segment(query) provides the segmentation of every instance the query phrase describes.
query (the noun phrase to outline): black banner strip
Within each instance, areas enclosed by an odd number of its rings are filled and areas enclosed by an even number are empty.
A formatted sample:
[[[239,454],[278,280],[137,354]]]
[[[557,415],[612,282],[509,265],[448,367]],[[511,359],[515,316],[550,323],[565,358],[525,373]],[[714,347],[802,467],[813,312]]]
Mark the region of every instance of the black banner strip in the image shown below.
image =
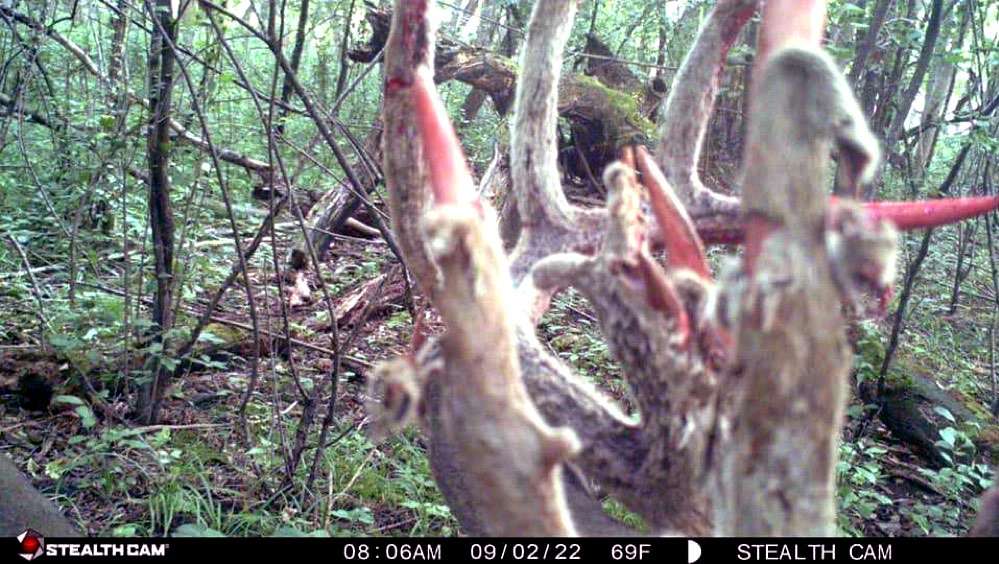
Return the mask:
[[[19,538],[0,539],[0,562],[129,561],[192,563],[196,561],[258,561],[290,564],[297,560],[327,564],[401,562],[582,562],[663,563],[822,562],[949,562],[956,558],[972,561],[993,561],[999,552],[999,539],[923,538],[798,538],[794,539],[732,538],[587,538],[562,539],[506,538],[153,538],[143,539],[102,538],[70,539],[23,535]]]

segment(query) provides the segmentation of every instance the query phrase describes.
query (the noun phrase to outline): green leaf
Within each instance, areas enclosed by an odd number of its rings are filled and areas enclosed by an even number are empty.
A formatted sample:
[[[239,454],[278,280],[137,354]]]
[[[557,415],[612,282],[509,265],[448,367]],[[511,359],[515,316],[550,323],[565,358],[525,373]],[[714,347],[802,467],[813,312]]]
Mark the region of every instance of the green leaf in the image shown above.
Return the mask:
[[[941,406],[937,406],[933,408],[935,412],[951,422],[956,424],[956,420],[952,413],[945,407]]]
[[[137,524],[126,524],[115,527],[112,531],[111,536],[118,537],[130,537],[143,536],[143,533]]]
[[[81,345],[81,341],[74,336],[70,335],[54,335],[49,338],[50,344],[57,349],[71,350],[76,348]]]
[[[864,8],[855,4],[848,3],[841,6],[841,9],[844,15],[859,16],[864,16],[866,12]]]
[[[332,511],[331,514],[335,517],[349,521],[370,525],[374,523],[373,515],[370,509],[365,507],[360,507],[349,510],[345,510],[341,509]]]
[[[105,115],[100,116],[99,120],[101,128],[106,131],[110,131],[114,128],[116,121],[114,116],[109,115],[105,114]]]
[[[80,405],[73,411],[80,417],[81,423],[87,429],[93,428],[97,423],[95,415],[88,405]]]
[[[85,402],[80,398],[75,396],[67,395],[58,395],[53,399],[53,403],[60,404],[80,405],[84,405]]]
[[[184,524],[173,531],[172,536],[177,537],[225,537],[226,535],[216,530],[200,524]]]
[[[957,440],[958,435],[958,431],[952,427],[946,427],[948,428],[941,429],[939,433],[944,442],[952,449],[955,445]]]
[[[199,341],[204,341],[211,344],[225,344],[226,340],[216,335],[207,329],[202,331],[198,338]]]

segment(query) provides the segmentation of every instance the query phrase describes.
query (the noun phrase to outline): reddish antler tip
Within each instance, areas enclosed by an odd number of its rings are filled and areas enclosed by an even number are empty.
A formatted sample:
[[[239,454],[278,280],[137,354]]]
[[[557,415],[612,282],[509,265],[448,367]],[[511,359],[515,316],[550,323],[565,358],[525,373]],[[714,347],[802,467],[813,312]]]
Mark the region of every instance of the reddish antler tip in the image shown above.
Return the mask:
[[[681,349],[687,349],[691,342],[691,326],[689,317],[681,299],[676,289],[662,271],[659,266],[654,263],[649,256],[643,253],[638,253],[638,272],[644,283],[649,305],[654,309],[662,312],[675,321]]]
[[[636,168],[634,150],[632,146],[626,146],[621,149],[620,161],[628,167],[633,169]]]
[[[758,49],[759,55],[758,60],[762,62],[774,52],[784,47],[795,45],[818,47],[821,43],[825,26],[826,12],[826,0],[767,0],[763,9],[763,22],[760,33]]]
[[[644,147],[638,146],[635,151],[639,169],[642,174],[642,181],[648,190],[653,213],[660,227],[671,266],[685,267],[707,279],[711,276],[702,242],[692,221],[679,199],[652,158]]]
[[[430,74],[426,68],[421,68],[415,74],[412,91],[418,131],[424,146],[424,158],[428,166],[432,191],[437,204],[450,204],[475,201],[474,184],[459,142]]]
[[[999,197],[994,196],[927,200],[906,202],[868,202],[863,205],[873,219],[881,219],[891,221],[899,230],[911,230],[938,226],[956,222],[996,210],[999,206]]]
[[[899,230],[906,231],[940,226],[985,214],[999,209],[999,196],[983,196],[976,197],[913,201],[866,202],[862,204],[872,220],[882,220],[889,221]],[[747,226],[724,226],[712,225],[698,229],[698,234],[706,244],[732,244],[747,243]],[[838,198],[832,197],[830,203],[831,208],[838,205]]]
[[[387,95],[394,94],[399,91],[410,86],[410,84],[400,77],[389,77],[385,83],[385,91]]]

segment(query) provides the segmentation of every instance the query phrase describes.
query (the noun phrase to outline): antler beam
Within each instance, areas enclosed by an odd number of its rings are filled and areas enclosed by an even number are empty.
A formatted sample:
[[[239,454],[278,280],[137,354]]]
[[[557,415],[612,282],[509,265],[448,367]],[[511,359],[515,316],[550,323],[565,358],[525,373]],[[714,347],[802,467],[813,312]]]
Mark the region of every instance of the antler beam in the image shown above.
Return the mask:
[[[397,0],[386,50],[385,117],[385,169],[393,220],[408,265],[447,325],[447,334],[424,343],[413,355],[384,364],[371,378],[375,432],[389,431],[418,418],[430,439],[434,476],[465,533],[517,535],[620,534],[627,531],[604,515],[590,488],[612,496],[643,517],[654,533],[764,535],[824,535],[834,533],[833,475],[850,357],[837,302],[853,305],[861,288],[887,295],[894,277],[895,229],[933,225],[994,208],[999,200],[861,204],[827,197],[825,173],[835,147],[850,185],[863,183],[878,156],[876,143],[838,69],[818,47],[824,13],[823,0],[769,0],[747,138],[742,203],[702,186],[695,167],[725,55],[757,1],[721,0],[710,15],[684,65],[666,110],[657,164],[644,148],[629,149],[603,175],[609,191],[606,211],[576,208],[562,194],[555,156],[558,78],[575,8],[573,0],[538,0],[532,15],[517,89],[511,151],[513,186],[524,228],[508,263],[500,244],[493,209],[478,199],[460,147],[432,81],[433,32],[425,3]],[[641,417],[635,422],[546,350],[533,331],[552,294],[565,287],[577,287],[593,304],[602,330],[639,407]],[[745,259],[729,265],[716,285],[706,261],[703,242],[746,240]],[[662,267],[649,252],[654,239],[665,247],[669,261]],[[651,230],[644,212],[646,196],[658,227]]]

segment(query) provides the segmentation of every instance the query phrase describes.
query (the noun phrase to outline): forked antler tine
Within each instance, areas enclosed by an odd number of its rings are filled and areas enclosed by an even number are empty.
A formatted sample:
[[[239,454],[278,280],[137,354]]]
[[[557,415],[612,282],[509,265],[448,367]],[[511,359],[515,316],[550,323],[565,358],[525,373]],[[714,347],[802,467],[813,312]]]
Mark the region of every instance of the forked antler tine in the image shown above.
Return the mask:
[[[636,280],[644,290],[646,301],[651,308],[674,320],[683,348],[690,343],[690,321],[680,295],[662,267],[652,259],[645,244],[645,229],[640,206],[640,189],[634,167],[634,152],[625,148],[619,163],[612,164],[605,170],[604,179],[609,192],[607,202],[610,222],[602,253],[616,265],[612,269]]]
[[[475,201],[474,183],[460,144],[428,70],[422,67],[415,74],[412,89],[413,101],[418,130],[424,145],[423,155],[430,172],[430,182],[435,201],[439,205]]]
[[[703,244],[689,215],[681,202],[648,152],[644,147],[636,147],[638,167],[642,174],[642,183],[648,188],[652,210],[662,231],[665,246],[669,255],[671,266],[687,268],[707,279],[711,276]]]

